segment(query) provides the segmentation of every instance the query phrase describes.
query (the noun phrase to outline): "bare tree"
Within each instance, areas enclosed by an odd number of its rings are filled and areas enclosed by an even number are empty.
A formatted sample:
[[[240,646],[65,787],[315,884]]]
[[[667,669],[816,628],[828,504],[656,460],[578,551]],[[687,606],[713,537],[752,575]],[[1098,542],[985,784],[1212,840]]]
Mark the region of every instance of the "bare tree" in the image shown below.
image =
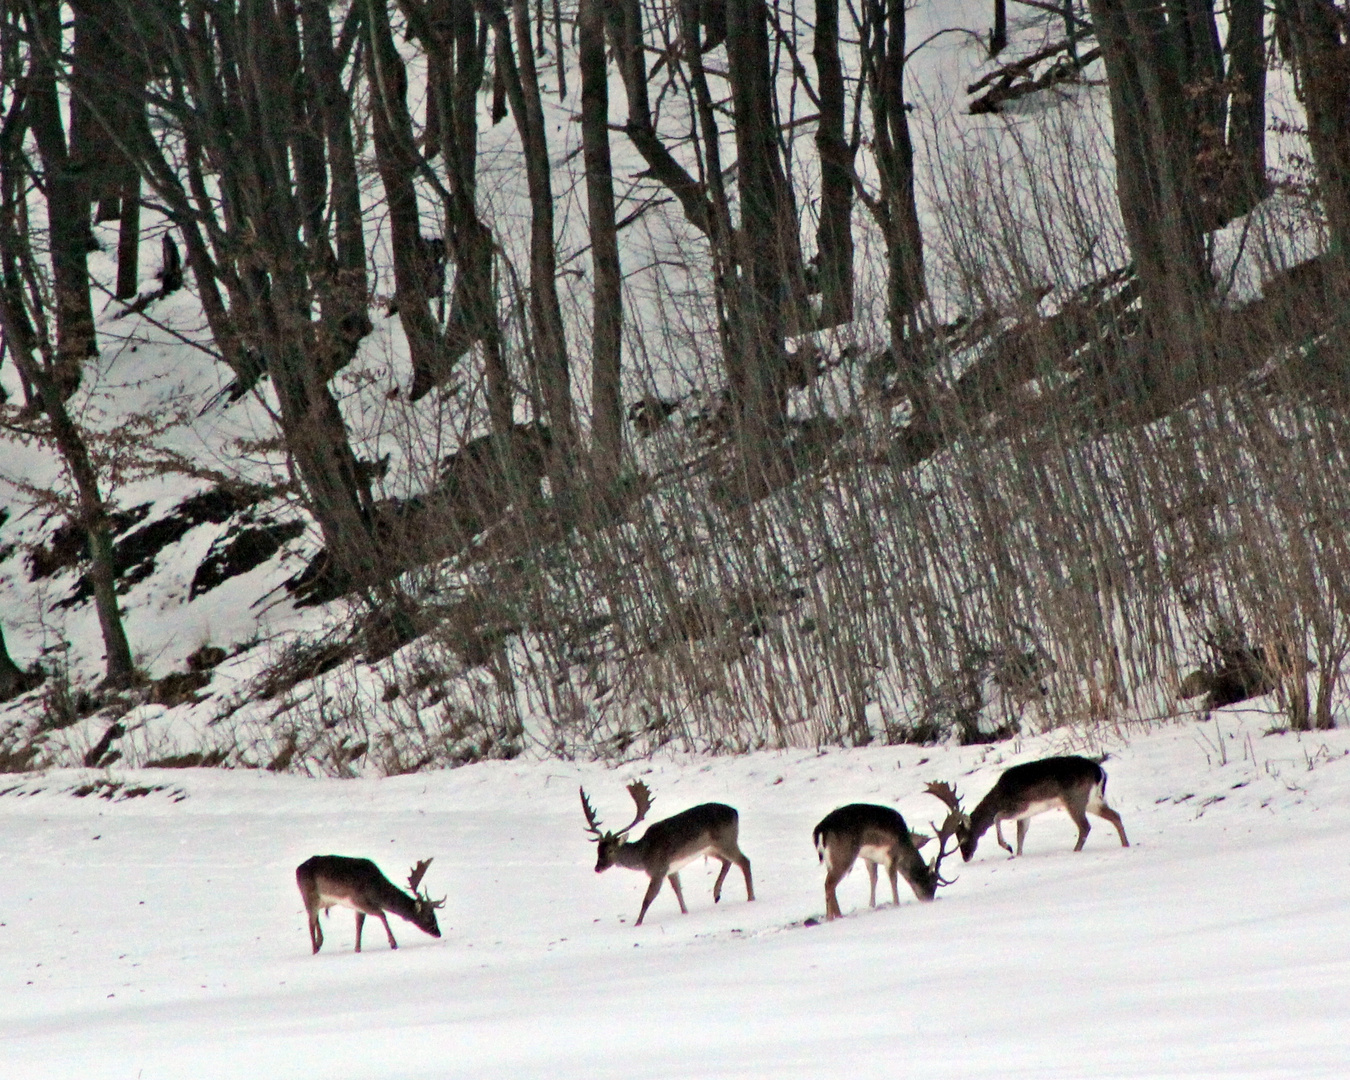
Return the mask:
[[[0,264],[5,282],[0,290],[0,331],[26,387],[32,388],[31,411],[47,416],[41,434],[55,443],[75,490],[74,518],[85,533],[91,565],[89,573],[106,653],[106,683],[111,686],[125,687],[136,679],[133,659],[117,603],[109,521],[96,467],[85,438],[65,406],[79,378],[79,366],[94,344],[85,254],[88,235],[88,202],[74,180],[65,173],[68,164],[56,95],[54,58],[59,45],[59,25],[29,11],[27,109],[21,80],[5,78],[5,123],[0,138]],[[30,164],[24,151],[25,133],[30,127],[43,165],[41,176],[47,197],[51,275],[56,299],[55,312],[49,311],[39,261],[27,223],[25,197]],[[21,64],[16,23],[7,17],[1,29],[0,53],[7,75]],[[80,212],[86,216],[61,222],[61,211]],[[49,326],[56,322],[55,347]]]
[[[1145,334],[1127,386],[1121,387],[1143,408],[1161,411],[1193,391],[1214,339],[1214,320],[1202,215],[1191,100],[1187,88],[1187,23],[1167,18],[1162,8],[1144,0],[1090,0],[1094,26],[1103,50],[1109,85],[1116,155],[1118,196],[1129,244],[1142,287]]]
[[[453,295],[439,355],[448,370],[478,341],[482,346],[488,409],[492,430],[502,436],[512,428],[513,394],[503,354],[497,300],[493,285],[493,237],[480,216],[477,201],[477,108],[489,47],[489,25],[486,18],[476,18],[472,0],[400,0],[410,33],[421,45],[428,63],[428,101],[423,145],[425,159],[442,158],[444,182],[440,187],[446,220],[448,253],[455,268]],[[444,369],[415,380],[409,398],[417,400],[451,373]]]
[[[408,80],[405,66],[395,44],[385,0],[366,0],[364,7],[368,46],[365,55],[372,105],[372,128],[377,164],[386,195],[395,281],[395,305],[408,342],[414,374],[414,396],[444,378],[440,331],[432,317],[429,304],[431,287],[438,277],[431,269],[427,240],[423,238],[414,178],[423,162],[414,143],[412,120],[407,105]]]
[[[329,552],[332,572],[351,584],[366,585],[383,579],[368,478],[358,466],[329,380],[350,362],[370,326],[353,163],[345,137],[344,99],[333,94],[338,55],[320,45],[324,22],[311,17],[302,44],[299,13],[292,0],[245,0],[224,4],[191,1],[173,7],[118,0],[117,15],[132,32],[143,59],[159,56],[165,75],[148,95],[149,115],[115,134],[182,232],[190,265],[215,341],[243,387],[270,374],[278,405],[278,423]],[[333,247],[332,223],[337,225],[338,252]]]
[[[853,253],[852,220],[854,166],[857,146],[845,139],[845,113],[847,97],[839,48],[839,0],[816,0],[816,19],[813,48],[818,76],[819,114],[816,136],[821,172],[820,214],[817,232],[818,274],[821,297],[820,325],[827,327],[851,321],[853,317]]]
[[[27,89],[26,122],[35,139],[45,184],[57,332],[56,365],[51,373],[55,390],[65,398],[78,386],[83,360],[98,353],[86,259],[94,240],[90,228],[90,194],[69,150],[58,90],[57,72],[63,52],[63,36],[58,5],[43,4],[26,7],[25,16],[30,43],[25,81]]]
[[[500,0],[476,0],[493,27],[495,64],[505,78],[507,95],[523,147],[531,213],[530,271],[528,304],[530,315],[529,353],[540,388],[552,440],[550,479],[557,504],[565,510],[569,506],[576,446],[567,349],[556,283],[557,267],[551,168],[531,33],[528,0],[513,0],[510,18]]]
[[[616,222],[608,127],[608,73],[605,58],[605,26],[601,0],[581,0],[577,21],[582,103],[582,132],[593,268],[592,461],[602,488],[609,488],[617,475],[623,450],[622,435],[621,365],[622,303],[620,258]]]
[[[1307,112],[1308,136],[1316,171],[1319,195],[1325,212],[1331,238],[1331,251],[1342,289],[1350,288],[1350,8],[1333,0],[1281,0],[1276,4],[1277,34],[1284,52],[1294,67],[1299,95]]]
[[[904,68],[906,52],[905,0],[867,0],[860,29],[864,81],[867,85],[872,121],[872,147],[880,182],[879,195],[865,200],[883,235],[887,254],[887,315],[892,351],[898,363],[908,367],[904,342],[916,308],[926,297],[923,264],[923,244],[914,197],[914,157],[904,93]]]

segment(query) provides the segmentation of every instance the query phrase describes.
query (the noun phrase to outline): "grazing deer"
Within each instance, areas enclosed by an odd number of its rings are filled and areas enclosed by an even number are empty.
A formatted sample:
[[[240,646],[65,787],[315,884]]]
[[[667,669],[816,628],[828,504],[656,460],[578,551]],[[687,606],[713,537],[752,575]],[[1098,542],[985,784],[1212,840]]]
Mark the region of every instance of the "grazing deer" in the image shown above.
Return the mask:
[[[1091,829],[1085,813],[1091,813],[1114,824],[1123,847],[1129,846],[1121,817],[1105,803],[1106,774],[1099,763],[1079,756],[1058,756],[1022,764],[1007,769],[970,815],[969,825],[961,839],[961,850],[965,862],[971,859],[982,836],[993,824],[999,845],[1012,854],[1021,855],[1030,817],[1061,806],[1068,811],[1078,828],[1078,839],[1074,852],[1081,851]],[[1016,852],[1006,841],[1001,831],[1001,823],[1010,820],[1017,822]]]
[[[902,816],[892,808],[871,804],[851,804],[832,811],[816,827],[812,835],[820,861],[825,865],[826,921],[842,916],[836,893],[837,884],[850,872],[859,855],[866,862],[870,881],[870,907],[876,907],[877,865],[886,866],[895,904],[899,904],[897,876],[903,876],[920,901],[933,901],[938,887],[950,883],[939,876],[942,859],[957,849],[947,850],[947,841],[957,834],[964,821],[955,792],[946,784],[930,783],[926,789],[952,808],[941,828],[934,827],[938,835],[938,852],[931,864],[924,861],[918,850],[929,838],[912,835]]]
[[[435,901],[417,889],[432,859],[421,860],[413,867],[408,880],[411,896],[389,882],[371,860],[333,855],[311,857],[296,869],[296,880],[306,907],[313,954],[317,954],[324,941],[319,919],[319,909],[327,911],[336,904],[355,909],[356,931],[355,952],[360,953],[364,921],[368,914],[378,917],[383,923],[391,949],[398,948],[385,913],[392,912],[434,937],[441,937],[435,912],[445,904],[445,898]]]
[[[634,926],[640,926],[664,879],[668,878],[684,915],[688,914],[677,871],[699,856],[711,854],[721,860],[722,866],[713,888],[714,903],[719,901],[723,883],[733,862],[744,874],[748,901],[754,900],[750,861],[738,847],[738,813],[733,807],[719,803],[704,803],[650,825],[641,839],[628,842],[626,834],[646,816],[653,798],[644,782],[636,781],[627,788],[636,805],[637,816],[618,832],[601,832],[600,824],[583,788],[579,791],[583,809],[593,841],[598,843],[597,874],[615,865],[645,871],[651,879]]]

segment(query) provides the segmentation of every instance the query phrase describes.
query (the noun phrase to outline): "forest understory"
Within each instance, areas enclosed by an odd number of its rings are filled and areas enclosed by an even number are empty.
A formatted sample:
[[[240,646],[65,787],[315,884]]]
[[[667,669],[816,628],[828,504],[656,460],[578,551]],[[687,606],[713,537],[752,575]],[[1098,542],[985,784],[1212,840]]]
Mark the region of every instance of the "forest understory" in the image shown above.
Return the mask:
[[[3,6],[0,154],[0,581],[0,769],[223,766],[329,775],[394,774],[525,755],[618,760],[659,752],[989,741],[1075,724],[1158,718],[1268,695],[1292,730],[1337,726],[1350,630],[1346,417],[1350,396],[1350,115],[1350,20],[1333,0],[1227,5],[1003,4],[934,11],[892,0],[839,4],[539,4],[460,0],[145,5],[106,0],[57,8]]]

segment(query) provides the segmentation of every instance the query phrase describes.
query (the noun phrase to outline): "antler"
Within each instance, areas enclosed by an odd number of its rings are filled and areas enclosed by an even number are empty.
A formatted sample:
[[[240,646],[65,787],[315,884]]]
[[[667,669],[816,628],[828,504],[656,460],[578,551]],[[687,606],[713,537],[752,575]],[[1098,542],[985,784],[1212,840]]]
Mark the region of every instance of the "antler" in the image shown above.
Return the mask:
[[[946,782],[929,782],[924,791],[935,796],[947,806],[949,810],[958,813],[964,813],[961,807],[959,794]]]
[[[409,887],[420,903],[424,904],[434,909],[442,908],[445,904],[448,896],[436,901],[431,900],[429,893],[419,891],[420,884],[433,858],[419,860],[412,869],[408,879]]]
[[[628,790],[636,806],[637,815],[629,824],[613,833],[602,833],[599,821],[583,787],[579,789],[584,814],[588,823],[587,831],[591,833],[595,841],[599,841],[605,836],[616,836],[621,837],[644,819],[652,803],[652,797],[646,784],[640,780],[628,785]]]
[[[598,842],[602,835],[599,821],[583,787],[579,787],[579,792],[584,814],[588,823],[587,831],[591,833]]]
[[[434,860],[430,859],[419,860],[412,869],[408,879],[409,887],[415,894],[430,864]]]
[[[955,836],[960,828],[964,819],[964,814],[958,810],[953,809],[949,814],[940,828],[930,822],[936,832],[939,849],[930,867],[934,879],[939,886],[951,885],[953,880],[943,879],[940,875],[940,865],[944,858],[958,850],[957,845],[948,850],[947,841]]]
[[[626,833],[644,819],[652,803],[652,796],[646,784],[641,781],[636,781],[627,788],[636,806],[637,814],[633,821],[619,831],[619,835]]]
[[[942,860],[958,848],[947,849],[947,840],[958,836],[963,827],[969,828],[969,817],[961,807],[959,795],[948,782],[931,782],[925,788],[926,792],[936,797],[948,807],[949,812],[941,828],[930,822],[931,827],[936,831],[939,849],[930,867],[933,877],[939,885],[948,885],[952,882],[941,878],[939,871]]]

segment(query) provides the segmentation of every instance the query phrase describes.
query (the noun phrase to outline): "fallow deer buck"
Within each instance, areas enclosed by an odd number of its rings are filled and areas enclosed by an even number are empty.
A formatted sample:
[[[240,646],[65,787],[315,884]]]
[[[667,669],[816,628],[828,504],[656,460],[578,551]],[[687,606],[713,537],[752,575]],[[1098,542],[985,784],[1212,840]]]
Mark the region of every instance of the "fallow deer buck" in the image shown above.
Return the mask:
[[[398,947],[388,923],[385,912],[394,913],[435,938],[441,936],[434,911],[444,906],[445,898],[435,901],[418,889],[432,859],[418,861],[411,871],[408,882],[413,895],[409,895],[388,881],[372,860],[332,855],[311,857],[296,869],[296,880],[306,907],[313,954],[318,954],[324,939],[319,919],[320,908],[326,913],[332,906],[339,905],[354,909],[356,928],[355,952],[360,953],[364,920],[369,914],[382,920],[391,950]]]
[[[1062,806],[1078,827],[1078,839],[1074,851],[1081,851],[1091,829],[1086,814],[1090,813],[1112,823],[1118,832],[1122,847],[1130,847],[1121,818],[1105,801],[1106,773],[1099,763],[1079,756],[1058,756],[1021,764],[1007,769],[970,815],[968,827],[961,839],[961,850],[965,862],[971,859],[982,836],[993,824],[999,845],[1012,854],[1021,855],[1030,817]],[[1006,842],[1001,831],[1001,822],[1012,820],[1017,824],[1016,850]]]
[[[836,893],[838,883],[850,872],[857,858],[861,856],[867,865],[870,884],[870,906],[876,908],[877,865],[886,866],[895,905],[899,905],[898,876],[903,876],[920,901],[933,901],[938,886],[951,884],[940,876],[941,861],[957,849],[947,850],[947,842],[957,835],[964,821],[955,792],[946,784],[931,783],[925,788],[951,808],[941,828],[934,826],[938,839],[938,851],[932,863],[925,863],[918,850],[930,838],[912,835],[901,815],[891,808],[873,804],[851,804],[832,811],[816,827],[812,835],[820,860],[825,866],[826,921],[842,916]]]
[[[598,843],[597,874],[615,865],[645,871],[651,879],[634,926],[640,926],[663,881],[668,878],[684,915],[688,913],[677,872],[700,855],[714,855],[723,865],[713,887],[713,902],[719,902],[723,883],[733,862],[744,874],[748,901],[754,900],[750,862],[738,846],[738,812],[731,806],[719,803],[704,803],[650,825],[640,840],[628,841],[625,835],[644,819],[653,799],[645,783],[638,781],[627,786],[637,810],[636,818],[621,830],[602,832],[594,810],[583,788],[579,791],[583,809],[593,841]]]

